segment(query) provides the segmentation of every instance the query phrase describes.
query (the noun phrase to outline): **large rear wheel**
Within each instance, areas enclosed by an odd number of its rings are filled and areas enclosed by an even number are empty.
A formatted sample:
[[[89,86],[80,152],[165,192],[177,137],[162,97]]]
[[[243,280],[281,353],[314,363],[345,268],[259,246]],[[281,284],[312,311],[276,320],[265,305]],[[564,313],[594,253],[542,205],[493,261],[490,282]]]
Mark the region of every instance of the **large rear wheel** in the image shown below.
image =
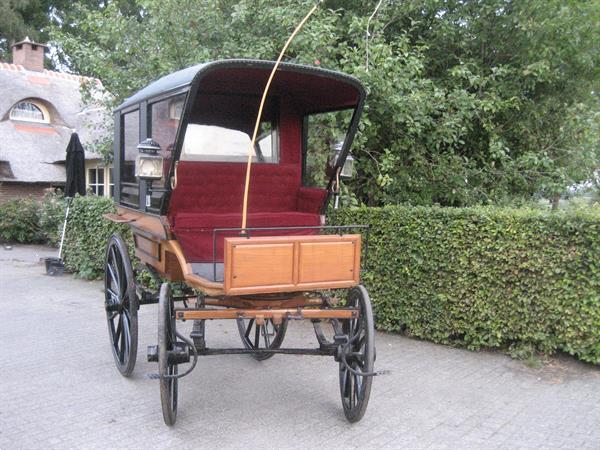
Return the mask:
[[[109,239],[106,252],[104,277],[105,305],[110,342],[116,366],[120,373],[124,376],[129,376],[135,367],[137,352],[138,326],[137,315],[139,304],[135,288],[135,282],[132,266],[125,242],[119,234],[114,234]]]
[[[345,321],[342,325],[343,333],[348,336],[348,343],[344,346],[343,355],[340,359],[339,370],[340,389],[343,408],[347,421],[356,422],[362,418],[366,410],[369,400],[373,376],[375,354],[374,337],[374,323],[372,309],[367,290],[360,284],[349,292],[347,307],[358,307],[360,312],[358,318]]]
[[[176,329],[170,285],[167,283],[163,283],[160,288],[159,301],[158,328],[158,358],[160,382],[160,394],[164,421],[168,426],[172,426],[176,422],[177,410],[178,388],[178,379],[174,377],[178,374],[178,365],[169,360],[169,352],[173,351],[176,341]]]

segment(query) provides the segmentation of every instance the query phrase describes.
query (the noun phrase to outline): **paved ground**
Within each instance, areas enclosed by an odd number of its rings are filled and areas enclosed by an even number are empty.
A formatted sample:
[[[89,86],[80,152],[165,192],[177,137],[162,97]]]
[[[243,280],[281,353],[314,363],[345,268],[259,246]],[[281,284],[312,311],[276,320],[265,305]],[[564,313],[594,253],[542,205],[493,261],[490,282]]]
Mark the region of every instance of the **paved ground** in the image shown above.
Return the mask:
[[[556,359],[541,369],[531,369],[498,353],[475,353],[381,333],[377,336],[379,368],[392,369],[392,375],[375,378],[369,408],[362,422],[352,425],[345,422],[340,404],[336,363],[328,358],[293,356],[279,356],[260,363],[243,356],[204,357],[193,374],[181,381],[178,423],[171,430],[163,425],[157,381],[145,377],[157,368],[144,360],[145,346],[156,341],[156,306],[142,307],[140,318],[140,353],[134,375],[129,379],[122,378],[114,368],[107,337],[100,283],[79,280],[68,275],[58,278],[47,277],[37,261],[49,251],[38,247],[17,247],[10,251],[0,248],[0,448],[183,448],[216,447],[255,448],[259,447],[332,448],[600,448],[600,370],[565,357]],[[238,337],[233,323],[211,323],[208,328],[209,346],[237,345]],[[290,326],[286,343],[297,345],[316,342],[309,326],[298,322]]]

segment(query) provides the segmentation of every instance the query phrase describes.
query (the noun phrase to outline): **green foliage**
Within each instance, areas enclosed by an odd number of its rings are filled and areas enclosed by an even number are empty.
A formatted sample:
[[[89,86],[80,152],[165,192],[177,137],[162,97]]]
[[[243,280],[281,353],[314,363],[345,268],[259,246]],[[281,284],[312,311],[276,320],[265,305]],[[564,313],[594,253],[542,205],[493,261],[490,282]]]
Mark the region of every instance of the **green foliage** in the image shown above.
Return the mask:
[[[0,205],[0,235],[3,241],[22,243],[37,243],[39,238],[38,215],[38,206],[34,199],[25,199],[13,200]]]
[[[333,221],[338,224],[366,223],[371,225],[368,270],[363,277],[374,304],[377,325],[380,329],[397,332],[441,343],[466,346],[471,349],[498,348],[529,358],[537,352],[550,353],[560,350],[572,354],[585,361],[600,364],[600,235],[600,208],[568,214],[523,209],[410,207],[400,207],[341,209]]]
[[[46,194],[39,204],[39,216],[38,221],[43,236],[42,243],[52,246],[56,246],[59,245],[65,217],[65,210],[66,204],[63,196],[54,194]]]
[[[104,213],[115,212],[114,203],[110,198],[91,196],[82,197],[76,196],[73,200],[67,228],[64,246],[64,255],[65,267],[69,270],[75,272],[83,278],[92,279],[101,277],[104,272],[104,263],[106,247],[109,237],[114,233],[121,233],[128,242],[128,248],[132,250],[132,239],[130,231],[126,226],[113,223],[102,217]]]
[[[47,194],[40,200],[29,198],[19,199],[0,204],[0,237],[1,241],[19,243],[57,245],[60,239],[61,226],[64,218],[64,202],[61,197],[54,194]]]
[[[502,0],[449,2],[444,0],[385,1],[369,22],[377,3],[370,0],[327,0],[289,47],[286,60],[339,70],[358,76],[370,91],[364,117],[353,150],[357,158],[359,176],[349,185],[355,199],[367,205],[399,204],[462,206],[514,202],[535,197],[555,198],[569,186],[587,180],[600,165],[600,52],[600,1],[533,0],[529,1]],[[207,60],[237,57],[274,59],[295,25],[313,4],[313,0],[135,0],[124,5],[121,1],[102,2],[102,7],[81,1],[68,8],[69,26],[56,27],[53,34],[63,62],[77,72],[98,77],[118,102],[161,75]]]
[[[0,61],[10,61],[11,57],[10,45],[15,42],[23,40],[26,36],[39,43],[47,43],[51,26],[62,28],[69,28],[73,26],[71,11],[73,4],[73,0],[2,0],[0,4]],[[103,9],[109,4],[120,3],[123,11],[128,14],[132,13],[128,0],[88,0],[78,0],[76,4],[99,10]],[[46,60],[48,66],[53,66],[56,61]]]

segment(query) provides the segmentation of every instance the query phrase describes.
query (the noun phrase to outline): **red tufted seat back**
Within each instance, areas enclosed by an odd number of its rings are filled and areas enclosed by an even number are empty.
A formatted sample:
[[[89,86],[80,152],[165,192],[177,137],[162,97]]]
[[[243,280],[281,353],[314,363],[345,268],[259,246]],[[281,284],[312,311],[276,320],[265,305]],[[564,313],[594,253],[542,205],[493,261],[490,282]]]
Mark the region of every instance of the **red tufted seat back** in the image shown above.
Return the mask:
[[[242,207],[246,165],[237,163],[214,163],[185,161],[179,163],[177,169],[177,187],[173,190],[170,203],[169,218],[174,231],[189,262],[210,262],[213,257],[213,228],[237,228],[241,226]],[[293,164],[254,164],[252,169],[249,196],[248,215],[248,227],[278,227],[315,226],[319,225],[319,209],[323,202],[326,194],[325,190],[300,187],[300,168]],[[219,234],[217,242],[217,261],[223,261],[223,239],[227,234]],[[312,234],[310,230],[278,231],[278,234]],[[237,233],[228,233],[229,237]]]
[[[182,161],[177,165],[177,186],[173,191],[170,203],[169,215],[174,219],[178,212],[227,213],[242,212],[242,207],[246,165],[238,163],[215,163]],[[252,168],[249,195],[248,212],[267,212],[292,211],[296,209],[296,198],[300,183],[299,167],[293,164],[253,164]]]

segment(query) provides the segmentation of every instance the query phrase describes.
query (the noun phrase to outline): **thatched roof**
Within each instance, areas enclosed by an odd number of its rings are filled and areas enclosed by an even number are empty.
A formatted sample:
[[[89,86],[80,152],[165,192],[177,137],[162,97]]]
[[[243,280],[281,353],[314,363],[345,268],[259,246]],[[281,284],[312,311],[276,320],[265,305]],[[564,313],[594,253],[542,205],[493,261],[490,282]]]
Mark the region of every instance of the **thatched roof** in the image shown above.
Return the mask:
[[[100,83],[93,79],[45,70],[41,72],[29,71],[19,65],[0,63],[0,151],[0,162],[3,166],[10,165],[10,170],[0,171],[0,182],[65,183],[65,174],[64,165],[66,148],[73,130],[78,133],[86,151],[86,159],[100,159],[99,155],[91,153],[86,145],[93,141],[95,129],[104,117],[100,108],[85,106],[81,100],[80,87],[82,82]],[[26,99],[33,99],[43,104],[49,110],[51,120],[49,124],[40,124],[10,119],[10,111],[15,104]]]

